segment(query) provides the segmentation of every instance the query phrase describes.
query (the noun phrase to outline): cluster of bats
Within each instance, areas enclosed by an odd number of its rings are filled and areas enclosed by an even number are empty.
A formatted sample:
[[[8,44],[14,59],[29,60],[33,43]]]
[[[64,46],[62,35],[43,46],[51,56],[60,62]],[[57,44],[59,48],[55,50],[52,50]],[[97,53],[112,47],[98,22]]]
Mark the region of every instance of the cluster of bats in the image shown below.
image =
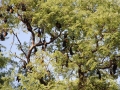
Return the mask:
[[[6,31],[2,33],[0,33],[0,40],[3,41],[5,40],[5,38],[8,34]]]
[[[64,50],[68,48],[69,39],[68,41],[68,34],[66,33],[64,33],[64,39],[63,37],[62,47],[64,47],[63,51]],[[69,50],[71,56],[72,55],[74,54],[72,48],[72,46],[69,46]],[[59,29],[62,27],[60,23],[57,21],[56,23],[56,27]],[[74,40],[74,38],[76,37],[72,36],[72,40]]]
[[[21,9],[22,11],[26,11],[26,7],[24,3],[21,3],[17,5],[16,6],[17,9]],[[13,13],[14,11],[14,9],[12,5],[8,5],[6,9],[7,12],[9,13]],[[5,22],[3,23],[7,23],[8,19],[7,21],[8,18],[6,17],[5,16],[3,21]],[[0,18],[1,17],[4,15],[0,14]]]
[[[62,46],[64,47],[63,51],[64,50],[68,48],[67,42],[68,44],[68,38],[66,33],[65,32],[63,41]],[[72,48],[72,46],[69,46],[69,51],[70,55],[73,55],[74,54]]]
[[[21,9],[22,11],[26,11],[26,7],[24,3],[21,3],[17,5],[16,6],[17,9]],[[5,40],[5,38],[7,35],[8,34],[7,31],[2,32],[4,33],[0,33],[0,40],[3,41]],[[12,5],[8,5],[6,9],[7,12],[9,13],[13,13],[14,11],[13,6]],[[2,18],[3,16],[4,20],[3,18],[4,23],[7,23],[8,21],[8,19],[5,15],[5,18],[3,14],[0,14],[0,18]]]
[[[110,73],[110,75],[114,75],[116,72],[117,68],[117,64],[115,63],[114,63],[111,68]],[[99,69],[97,69],[98,78],[101,79],[101,73]]]
[[[65,32],[64,36],[64,40],[63,38],[62,46],[64,47],[64,51],[67,47],[69,49],[69,51],[70,55],[73,55],[74,54],[72,48],[72,46],[69,46],[69,48],[67,44],[68,42],[68,36]],[[28,31],[31,31],[32,29],[32,28],[29,22],[27,21],[30,21],[26,18],[23,18],[23,20],[19,14],[18,15],[22,21],[22,22],[26,24]],[[17,9],[21,9],[22,11],[26,11],[26,5],[23,3],[19,3],[21,4],[17,4],[16,7]],[[110,72],[111,75],[115,74],[117,69],[117,64],[113,64],[112,66],[112,70]],[[6,32],[2,32],[4,33],[0,33],[0,40],[3,41],[4,41],[6,36],[7,36],[8,33]],[[6,11],[9,13],[13,13],[14,11],[13,6],[7,6],[7,7]],[[57,29],[58,29],[59,31],[62,26],[57,20],[56,24],[55,24]],[[43,35],[44,31],[45,30],[41,30],[39,28],[37,33],[39,34],[36,36],[40,37],[42,33]],[[47,46],[45,38],[44,39],[42,42],[45,44],[42,46],[42,50],[46,50],[45,49]],[[100,70],[97,69],[98,78],[101,79],[101,74]],[[8,19],[7,21],[7,17],[4,17],[4,21],[3,19],[4,23],[7,23]],[[34,51],[34,55],[37,51],[37,48],[35,46]],[[17,80],[19,83],[20,79],[18,76],[16,80]],[[0,13],[0,17],[3,17],[2,13],[1,15]],[[51,37],[51,39],[52,41],[54,37]],[[74,36],[73,36],[72,40],[74,40]],[[65,62],[68,63],[68,61]],[[66,66],[68,66],[67,63]]]
[[[15,6],[17,9],[21,9],[22,11],[26,11],[26,7],[24,3],[18,3],[20,4],[16,4]],[[6,12],[13,13],[14,11],[13,6],[12,5],[8,5],[6,10],[8,11]]]
[[[67,37],[68,39],[68,36],[65,32],[64,37],[63,44],[62,45],[64,48],[65,50],[68,46],[67,45],[68,41]],[[115,63],[114,63],[111,68],[113,69],[110,70],[110,74],[113,75],[116,73],[117,68],[117,64]],[[99,69],[98,68],[96,73],[98,74],[98,78],[101,79],[101,73]],[[69,51],[70,55],[73,55],[74,54],[72,48],[73,47],[69,47]],[[58,22],[57,21],[56,26],[57,28],[61,28],[61,24]],[[66,68],[68,65],[68,59],[66,62]],[[74,40],[75,37],[73,36],[72,40]]]

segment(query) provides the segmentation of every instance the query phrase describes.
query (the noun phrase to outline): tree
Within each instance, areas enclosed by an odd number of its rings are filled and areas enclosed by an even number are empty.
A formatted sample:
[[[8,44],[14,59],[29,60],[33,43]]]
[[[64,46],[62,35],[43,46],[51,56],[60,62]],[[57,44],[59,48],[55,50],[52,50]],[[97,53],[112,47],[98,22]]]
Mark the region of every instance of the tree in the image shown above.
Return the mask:
[[[6,48],[1,44],[0,45],[0,89],[12,89],[12,86],[11,87],[10,82],[12,84],[13,78],[11,76],[12,70],[13,72],[13,67],[9,68],[11,69],[5,70],[5,68],[9,65],[14,65],[18,64],[14,61],[9,58],[11,57],[6,57],[3,53],[2,49]]]
[[[120,14],[120,10],[119,1],[111,0],[68,0],[24,0],[26,1],[20,0],[2,0],[2,4],[0,8],[1,12],[0,13],[1,22],[0,26],[1,30],[0,40],[5,42],[7,33],[11,33],[17,39],[18,43],[17,45],[19,50],[22,52],[21,55],[15,54],[11,52],[9,54],[21,60],[17,63],[23,63],[19,65],[18,75],[16,80],[21,84],[17,88],[21,89],[34,90],[32,89],[41,90],[67,90],[65,89],[76,90],[118,90],[118,85],[115,80],[119,77],[120,57],[119,51],[120,39],[119,20]],[[25,41],[27,42],[22,43],[16,31],[17,27],[23,27],[24,29],[18,32],[29,33],[31,34],[30,41]]]

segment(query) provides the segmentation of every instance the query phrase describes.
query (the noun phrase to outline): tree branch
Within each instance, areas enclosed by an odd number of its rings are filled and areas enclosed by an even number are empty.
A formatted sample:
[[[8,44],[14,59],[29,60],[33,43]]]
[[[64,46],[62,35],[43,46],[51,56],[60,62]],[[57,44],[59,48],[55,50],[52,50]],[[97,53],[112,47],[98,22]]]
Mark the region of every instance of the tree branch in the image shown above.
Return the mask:
[[[12,47],[14,43],[15,35],[13,35],[13,40],[12,44],[10,48],[10,53],[11,51]]]
[[[31,32],[32,36],[32,45],[36,44],[35,43],[35,35],[33,31],[32,32],[32,28],[29,22],[25,23],[25,22],[22,22],[26,24],[28,31]]]
[[[53,38],[53,39],[48,42],[46,42],[46,44],[50,44],[51,43],[59,37],[61,36],[62,30],[59,35]],[[45,44],[40,42],[36,44],[34,45],[36,46],[40,46]]]
[[[32,29],[32,27],[28,19],[24,17],[24,18],[18,13],[17,13],[19,20],[20,20],[26,25],[29,32],[31,32],[32,36],[32,43],[34,46],[35,42],[35,35]]]
[[[16,55],[16,53],[14,54],[15,56],[16,57],[22,61],[22,62],[26,63],[26,60],[23,59]],[[12,53],[11,50],[10,52]]]
[[[32,36],[32,44],[29,50],[27,55],[23,52],[24,53],[27,59],[28,64],[30,61],[31,51],[32,53],[33,48],[37,47],[35,46],[40,46],[45,44],[44,42],[37,42],[39,43],[35,44],[35,35],[30,24],[28,19],[24,17],[24,19],[18,12],[17,15],[18,13],[18,18],[26,25],[29,32],[31,32]],[[51,43],[55,40],[61,35],[62,32],[62,30],[58,36],[53,38],[53,39],[48,42],[45,43],[47,44],[46,45]],[[20,49],[23,51],[22,48]],[[18,40],[20,43],[19,39]],[[17,37],[17,36],[16,35],[16,37]]]
[[[32,50],[34,47],[44,45],[44,42],[39,42],[36,44],[31,46],[30,51],[29,49],[27,57],[28,59],[28,64],[30,62],[30,58]],[[60,36],[61,36],[62,31],[61,33],[60,31],[60,34],[52,40],[48,42],[46,42],[46,44],[50,44],[51,43],[55,40]]]
[[[101,65],[97,67],[100,69],[106,69],[110,68],[113,64],[113,61],[112,63],[113,60],[110,60],[108,65],[102,66]]]
[[[19,57],[15,54],[15,56],[23,62],[26,63],[26,61]]]
[[[17,33],[16,35],[13,31],[13,33],[16,37],[20,45],[20,48],[23,53],[27,59],[27,56],[23,49],[22,50],[22,45],[17,35]]]

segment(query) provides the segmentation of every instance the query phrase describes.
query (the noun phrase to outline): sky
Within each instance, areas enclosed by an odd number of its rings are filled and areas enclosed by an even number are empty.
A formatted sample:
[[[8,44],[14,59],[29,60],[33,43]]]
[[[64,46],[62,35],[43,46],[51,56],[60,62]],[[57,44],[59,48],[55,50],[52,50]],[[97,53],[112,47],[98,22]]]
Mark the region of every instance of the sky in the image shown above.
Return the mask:
[[[22,52],[19,50],[17,50],[16,44],[19,44],[18,40],[16,38],[13,34],[8,33],[7,37],[6,37],[5,41],[0,41],[0,43],[4,46],[6,46],[6,51],[9,51],[11,48],[11,51],[17,54],[18,55]],[[17,28],[18,29],[12,31],[15,31],[15,34],[16,32],[21,42],[22,43],[26,41],[27,43],[29,41],[31,33],[30,35],[29,31],[27,34],[20,31],[24,29],[22,28]],[[10,47],[12,46],[12,48]],[[13,44],[13,47],[12,45]],[[5,51],[4,50],[4,52],[5,52]]]
[[[8,33],[7,37],[6,37],[5,41],[0,41],[0,45],[1,44],[7,48],[5,49],[2,48],[2,50],[4,54],[4,56],[7,56],[5,57],[9,56],[8,50],[9,52],[11,48],[12,53],[17,53],[15,54],[19,56],[20,53],[22,53],[19,49],[18,51],[16,44],[19,44],[18,39],[17,41],[16,37],[13,36],[15,35]],[[25,29],[22,27],[24,26],[19,26],[21,27],[14,30],[17,34],[22,44],[23,44],[23,42],[27,41],[28,43],[31,35],[29,32],[27,34],[22,32],[21,30]],[[12,58],[12,60],[19,62],[21,60],[17,58]],[[15,86],[19,85],[17,81],[16,82],[16,78],[13,79],[15,79],[14,82],[13,82]],[[7,70],[12,66],[10,65],[8,65],[4,70],[6,71]],[[14,73],[17,73],[19,68],[14,68],[16,72]],[[13,42],[13,46],[12,44]],[[11,47],[12,45],[12,49]]]

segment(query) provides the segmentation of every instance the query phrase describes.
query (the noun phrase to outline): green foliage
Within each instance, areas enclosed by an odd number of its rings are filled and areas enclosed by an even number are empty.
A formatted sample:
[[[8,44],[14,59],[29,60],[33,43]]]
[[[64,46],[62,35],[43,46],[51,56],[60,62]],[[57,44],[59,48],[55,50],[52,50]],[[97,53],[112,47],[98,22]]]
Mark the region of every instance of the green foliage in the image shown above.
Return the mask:
[[[9,60],[8,58],[4,57],[1,55],[0,56],[0,68],[1,68],[5,67],[7,63]]]
[[[12,81],[12,77],[9,77],[10,73],[9,75],[9,71],[7,72],[4,71],[5,67],[7,66],[10,61],[10,59],[5,57],[5,56],[2,55],[4,54],[0,54],[0,71],[1,69],[0,74],[0,89],[5,90],[7,89],[10,90],[12,89],[11,85],[9,85],[9,81],[10,83]],[[11,64],[12,64],[12,63],[11,62]]]
[[[0,13],[2,16],[0,22],[0,30],[1,28],[0,34],[6,31],[11,33],[17,38],[18,42],[17,46],[19,51],[22,51],[22,58],[18,55],[12,55],[15,57],[19,58],[23,64],[18,66],[20,72],[12,74],[14,76],[19,76],[20,80],[19,84],[21,84],[16,88],[19,90],[35,90],[33,89],[40,90],[67,90],[65,89],[74,90],[118,90],[118,85],[115,79],[119,77],[120,59],[120,16],[120,1],[114,0],[55,0],[2,0],[2,4],[0,8]],[[17,29],[22,24],[24,29],[19,32],[31,32],[30,45],[28,41],[21,43],[20,39],[15,32],[17,32],[13,29]],[[0,69],[7,64],[7,58],[0,56]],[[8,6],[12,5],[13,13],[6,11]],[[40,37],[37,37],[37,30],[41,30]],[[39,49],[35,52],[32,52],[35,48]],[[73,55],[70,52],[70,48],[72,48]],[[5,17],[7,18],[7,22],[4,22]],[[60,29],[56,24],[58,21]],[[63,42],[66,43],[66,46],[63,46]],[[98,69],[101,73],[96,73]],[[6,81],[5,85],[8,85],[7,80]],[[9,87],[1,87],[0,87],[4,89]],[[25,10],[21,9],[25,6]],[[6,79],[0,79],[4,81]],[[67,35],[65,38],[65,33]],[[111,72],[112,69],[112,74],[110,74]],[[115,66],[116,64],[117,68]]]

